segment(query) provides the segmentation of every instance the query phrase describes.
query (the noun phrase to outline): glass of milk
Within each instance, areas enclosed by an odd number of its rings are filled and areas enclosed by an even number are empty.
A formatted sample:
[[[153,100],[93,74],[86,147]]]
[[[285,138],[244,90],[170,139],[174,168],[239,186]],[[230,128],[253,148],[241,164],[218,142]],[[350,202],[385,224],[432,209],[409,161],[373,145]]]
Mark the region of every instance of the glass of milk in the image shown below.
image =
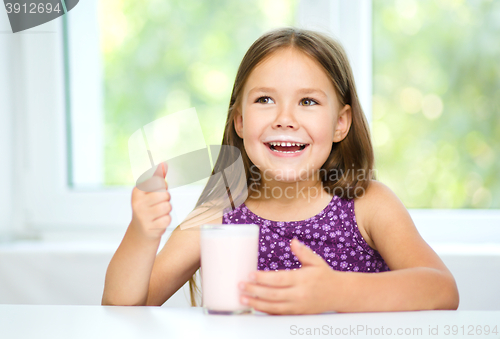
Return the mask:
[[[205,312],[211,314],[236,314],[251,313],[253,309],[239,302],[241,293],[238,287],[239,282],[247,281],[250,273],[257,270],[259,229],[258,225],[248,224],[213,224],[211,225],[202,225],[200,234],[201,256],[202,301]]]

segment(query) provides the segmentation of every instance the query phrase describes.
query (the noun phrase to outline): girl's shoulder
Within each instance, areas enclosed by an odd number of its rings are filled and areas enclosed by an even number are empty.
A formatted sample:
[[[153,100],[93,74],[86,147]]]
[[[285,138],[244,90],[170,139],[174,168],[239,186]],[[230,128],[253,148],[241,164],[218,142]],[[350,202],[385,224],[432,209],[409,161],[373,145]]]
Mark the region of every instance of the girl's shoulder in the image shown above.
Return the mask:
[[[368,186],[363,192],[363,194],[358,194],[354,199],[355,208],[354,208],[357,225],[363,237],[370,247],[377,250],[373,237],[373,233],[374,229],[385,214],[406,211],[406,209],[400,200],[390,188],[379,181],[371,180]]]

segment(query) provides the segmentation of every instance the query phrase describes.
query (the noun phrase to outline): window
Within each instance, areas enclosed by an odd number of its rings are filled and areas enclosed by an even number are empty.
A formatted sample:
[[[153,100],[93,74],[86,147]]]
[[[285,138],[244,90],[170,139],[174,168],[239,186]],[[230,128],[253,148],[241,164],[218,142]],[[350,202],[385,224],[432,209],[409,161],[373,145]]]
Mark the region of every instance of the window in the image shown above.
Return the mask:
[[[188,1],[94,1],[79,3],[78,11],[69,12],[65,29],[68,38],[65,43],[67,68],[68,136],[67,165],[69,196],[94,197],[100,211],[91,216],[98,220],[101,214],[108,213],[108,229],[123,229],[130,214],[130,192],[134,185],[128,153],[128,139],[136,130],[163,116],[192,107],[196,108],[207,144],[220,144],[233,82],[239,63],[249,45],[263,32],[274,27],[295,24],[297,1],[221,1],[215,6],[212,2]],[[195,185],[171,190],[172,200],[175,210],[173,224],[179,223],[194,205],[203,187]],[[118,199],[119,203],[110,207],[110,199]],[[109,215],[116,216],[115,222],[110,222]]]
[[[8,232],[33,234],[65,231],[122,232],[130,220],[130,194],[133,184],[127,152],[127,139],[134,131],[159,117],[185,108],[197,107],[206,143],[219,143],[232,84],[238,63],[251,42],[268,28],[290,24],[329,32],[339,39],[347,50],[353,68],[362,105],[372,127],[379,178],[390,186],[409,208],[419,230],[447,238],[449,228],[467,230],[472,221],[494,228],[500,223],[499,200],[498,164],[491,160],[498,146],[498,78],[498,64],[491,61],[500,54],[492,37],[498,34],[498,4],[493,1],[453,2],[364,0],[256,1],[222,1],[220,5],[190,0],[136,2],[128,0],[91,1],[82,2],[66,16],[31,30],[39,34],[20,34],[7,43],[12,66],[7,94],[13,92],[8,121],[17,133],[1,135],[14,141],[14,148],[0,146],[13,160],[15,171],[7,172],[13,185],[0,198],[8,202],[2,210],[13,216]],[[455,35],[451,28],[454,20],[464,20],[462,32]],[[189,204],[178,204],[179,218],[189,212]],[[458,70],[468,71],[467,83],[455,84],[462,74]],[[198,192],[187,189],[177,197],[190,196],[192,202]],[[457,47],[460,55],[442,56]],[[427,78],[421,70],[432,70]],[[105,28],[100,29],[99,22],[106,22]],[[448,71],[455,77],[451,84]],[[419,186],[423,177],[428,184]],[[490,209],[456,209],[469,207]]]
[[[500,46],[497,39],[500,34],[500,2],[484,0],[470,1],[452,1],[378,0],[373,2],[373,133],[378,171],[381,180],[389,185],[409,208],[500,208],[500,164],[497,160],[500,141]]]

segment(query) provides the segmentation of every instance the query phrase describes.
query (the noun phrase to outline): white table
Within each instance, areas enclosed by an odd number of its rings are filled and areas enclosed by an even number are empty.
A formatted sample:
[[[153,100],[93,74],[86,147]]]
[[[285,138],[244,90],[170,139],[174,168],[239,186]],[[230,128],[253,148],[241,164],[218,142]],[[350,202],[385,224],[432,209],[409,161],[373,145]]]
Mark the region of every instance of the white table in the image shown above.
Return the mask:
[[[204,314],[201,308],[131,307],[17,305],[0,305],[0,339],[35,338],[65,339],[76,338],[94,339],[105,338],[183,338],[275,338],[354,337],[358,338],[371,337],[385,337],[391,333],[393,337],[472,338],[500,338],[500,311],[433,311],[377,313],[337,314],[333,313],[308,316],[270,316],[262,313],[238,316],[217,316]],[[485,325],[492,327],[497,326],[498,334],[484,335]],[[452,325],[457,325],[458,333],[453,336]],[[438,335],[429,335],[430,328]],[[479,327],[481,325],[482,335],[477,335]],[[450,334],[445,336],[448,325]],[[402,335],[398,336],[398,330]]]

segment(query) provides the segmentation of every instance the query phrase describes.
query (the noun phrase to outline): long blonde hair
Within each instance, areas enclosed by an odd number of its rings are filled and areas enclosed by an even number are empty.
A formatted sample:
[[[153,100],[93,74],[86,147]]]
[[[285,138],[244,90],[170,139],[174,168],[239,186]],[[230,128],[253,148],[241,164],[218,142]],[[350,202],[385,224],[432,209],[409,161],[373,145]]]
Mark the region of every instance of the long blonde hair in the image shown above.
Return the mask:
[[[321,177],[324,189],[341,197],[354,195],[355,190],[360,187],[366,189],[371,179],[375,179],[373,168],[374,157],[368,125],[357,95],[353,74],[345,52],[339,43],[327,35],[314,31],[289,27],[271,30],[264,34],[253,43],[243,58],[237,72],[230,100],[222,144],[236,147],[241,152],[248,186],[253,182],[259,182],[260,178],[251,168],[255,166],[246,154],[242,139],[236,133],[234,123],[241,101],[242,92],[247,79],[254,68],[267,57],[278,50],[284,48],[294,48],[304,53],[319,63],[332,82],[341,105],[351,105],[352,121],[348,134],[342,141],[333,144],[330,155],[321,169],[326,175]],[[210,178],[198,201],[195,209],[215,196],[226,192],[214,191],[214,184]],[[189,279],[191,305],[196,307],[196,297],[199,291],[194,276]],[[213,173],[216,173],[227,166],[229,157],[221,151],[217,159]],[[348,173],[349,169],[353,173],[370,173],[362,176],[346,175],[338,176],[338,173]],[[327,173],[336,173],[334,176]]]

